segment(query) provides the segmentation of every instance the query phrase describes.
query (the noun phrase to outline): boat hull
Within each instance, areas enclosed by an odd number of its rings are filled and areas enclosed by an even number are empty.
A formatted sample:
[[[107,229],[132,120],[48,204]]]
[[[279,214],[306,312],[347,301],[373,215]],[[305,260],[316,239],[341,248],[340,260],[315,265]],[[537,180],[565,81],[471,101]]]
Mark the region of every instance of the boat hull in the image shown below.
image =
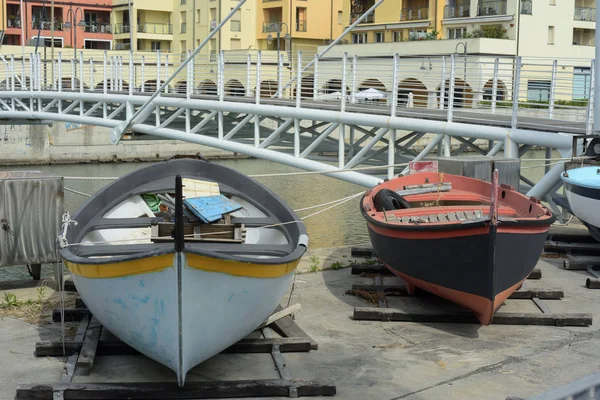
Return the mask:
[[[579,218],[588,228],[595,240],[600,241],[600,213],[597,211],[600,210],[600,189],[589,188],[566,182],[565,183],[565,193],[571,209],[577,218]]]
[[[532,271],[540,257],[547,234],[548,226],[527,231],[514,228],[498,228],[495,242],[490,236],[489,225],[485,224],[477,228],[454,230],[450,231],[410,232],[394,229],[388,229],[372,224],[368,224],[372,244],[378,256],[389,269],[407,282],[409,291],[417,287],[454,302],[473,311],[484,326],[491,323],[495,311],[522,283]]]
[[[184,385],[186,373],[196,365],[215,355],[246,336],[264,321],[276,307],[293,280],[293,267],[286,267],[283,271],[291,271],[279,276],[264,277],[256,276],[244,276],[214,271],[214,265],[206,269],[191,256],[190,261],[187,254],[176,253],[139,261],[155,265],[150,272],[122,276],[96,277],[89,267],[82,272],[78,265],[70,265],[74,281],[83,300],[93,314],[108,330],[139,352],[175,371],[180,385]],[[211,260],[227,264],[232,262],[224,260]],[[252,264],[237,267],[252,269]],[[111,271],[104,266],[97,271]]]

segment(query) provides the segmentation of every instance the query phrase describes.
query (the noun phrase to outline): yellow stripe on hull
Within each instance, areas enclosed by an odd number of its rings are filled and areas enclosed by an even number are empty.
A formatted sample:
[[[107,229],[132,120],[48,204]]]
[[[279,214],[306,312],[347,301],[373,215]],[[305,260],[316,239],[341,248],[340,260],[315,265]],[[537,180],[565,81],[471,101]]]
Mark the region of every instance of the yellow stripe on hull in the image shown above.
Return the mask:
[[[173,253],[158,256],[114,263],[100,264],[83,264],[73,263],[65,260],[65,264],[72,273],[79,276],[89,278],[113,278],[137,275],[156,272],[173,267]],[[194,254],[186,254],[189,267],[205,271],[226,273],[230,275],[257,278],[278,278],[287,275],[295,270],[300,260],[285,264],[261,264],[218,259]]]

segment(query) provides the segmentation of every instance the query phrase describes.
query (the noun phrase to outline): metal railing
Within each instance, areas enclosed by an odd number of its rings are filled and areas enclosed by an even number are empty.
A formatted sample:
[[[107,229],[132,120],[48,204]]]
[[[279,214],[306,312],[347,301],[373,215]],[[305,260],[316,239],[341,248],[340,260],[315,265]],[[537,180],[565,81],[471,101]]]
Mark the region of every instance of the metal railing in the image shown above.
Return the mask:
[[[362,13],[351,13],[350,16],[350,24],[351,24],[357,21],[364,13],[360,12]],[[365,24],[368,23],[374,23],[375,21],[375,17],[373,13],[367,16],[361,23]]]
[[[477,15],[480,16],[507,15],[507,0],[499,0],[497,1],[484,1],[478,3],[478,11]]]
[[[31,27],[32,25],[32,29],[39,29],[46,30],[50,31],[52,29],[52,25],[51,21],[41,21],[37,20],[39,21],[33,21]],[[54,25],[54,29],[58,31],[62,31],[63,29],[63,24],[59,22],[55,22]]]
[[[230,31],[235,32],[241,32],[241,21],[239,20],[230,20]]]
[[[7,19],[7,28],[21,28],[21,23],[20,19],[9,19],[11,18]]]
[[[532,13],[532,0],[521,0],[520,11],[521,14],[526,14],[531,15]]]
[[[429,8],[406,8],[401,10],[401,14],[400,19],[402,21],[425,20],[429,19]]]
[[[84,29],[85,32],[92,33],[111,34],[112,32],[112,27],[110,23],[100,22],[94,22],[90,23],[87,23]]]
[[[450,5],[446,5],[444,9],[444,18],[446,19],[466,17],[470,17],[470,4],[465,4],[463,5],[456,5],[454,6]]]
[[[158,23],[139,23],[137,32],[140,33],[160,34],[173,35],[173,28],[172,24]]]
[[[265,33],[269,33],[273,32],[273,33],[281,31],[281,29],[282,21],[264,21],[263,23],[262,32]]]
[[[576,20],[595,22],[596,20],[596,8],[584,7],[575,7],[574,18],[574,20]]]
[[[296,23],[296,31],[301,32],[306,32],[307,30],[307,21],[305,20],[297,20]]]
[[[128,24],[118,23],[114,25],[114,29],[113,33],[116,34],[121,34],[130,33],[130,27]]]

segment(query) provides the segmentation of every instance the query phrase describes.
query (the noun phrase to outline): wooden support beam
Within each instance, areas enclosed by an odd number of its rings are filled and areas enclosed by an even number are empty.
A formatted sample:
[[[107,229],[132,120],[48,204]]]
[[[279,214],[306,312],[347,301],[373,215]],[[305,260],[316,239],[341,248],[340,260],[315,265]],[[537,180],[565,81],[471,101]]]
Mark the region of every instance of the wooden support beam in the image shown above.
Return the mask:
[[[335,385],[330,380],[315,381],[298,379],[288,380],[271,380],[217,381],[187,382],[185,387],[181,388],[174,382],[168,383],[146,382],[130,383],[88,384],[84,383],[72,384],[42,384],[20,383],[17,387],[15,399],[53,399],[53,393],[62,392],[64,399],[107,399],[120,400],[129,399],[133,400],[172,399],[215,398],[266,397],[289,397],[290,387],[296,387],[298,396],[333,396],[337,393]]]
[[[84,316],[88,316],[91,317],[91,312],[86,308],[66,308],[64,311],[64,321],[67,322],[81,321]],[[54,309],[52,317],[54,322],[61,322],[61,314],[60,309]]]
[[[398,296],[403,297],[410,296],[404,285],[384,285],[380,286],[376,285],[366,285],[354,284],[351,290],[347,291],[347,294],[355,294],[361,291],[372,293],[383,293],[387,296]],[[534,289],[529,288],[516,291],[508,298],[510,299],[531,299],[536,298],[549,300],[554,299],[560,299],[564,298],[564,293],[562,289]],[[425,295],[430,295],[429,293],[421,290],[417,290],[414,295],[416,296]]]
[[[289,316],[287,316],[270,324],[269,327],[282,336],[286,338],[297,338],[304,339],[309,341],[311,345],[311,350],[318,350],[318,343],[311,338],[305,331],[301,329],[299,325]],[[281,308],[279,305],[276,311],[277,311]]]
[[[82,345],[79,357],[77,361],[77,367],[79,368],[83,375],[89,375],[94,362],[101,332],[103,327],[95,317],[92,317],[87,330],[85,338]]]
[[[393,275],[393,273],[386,268],[382,263],[368,264],[364,263],[362,264],[357,264],[352,266],[351,271],[352,275],[369,274]]]
[[[273,346],[278,345],[280,352],[284,353],[291,352],[308,352],[312,349],[309,338],[297,338],[249,339],[244,339],[224,350],[222,353],[232,354],[233,353],[271,353]],[[135,355],[140,354],[135,350],[119,340],[102,340],[97,343],[96,355],[100,356],[117,355]],[[58,342],[43,341],[36,343],[35,352],[35,357],[63,356],[63,342]],[[79,341],[66,341],[65,344],[66,355],[72,355],[82,350],[83,342]]]
[[[589,289],[600,289],[600,279],[596,278],[587,278],[586,281],[586,287]]]
[[[407,312],[395,309],[385,309],[365,307],[355,307],[353,318],[357,320],[384,321],[419,322],[454,323],[469,323],[480,324],[477,319],[470,311],[439,312],[435,311],[429,312]],[[500,325],[533,325],[556,326],[591,326],[593,318],[590,314],[576,313],[561,314],[555,313],[544,314],[530,313],[504,313],[500,312],[495,314],[494,318],[492,323]]]
[[[366,258],[376,257],[376,253],[375,255],[373,248],[364,248],[354,247],[352,248],[351,249],[351,256],[354,257],[368,257]]]

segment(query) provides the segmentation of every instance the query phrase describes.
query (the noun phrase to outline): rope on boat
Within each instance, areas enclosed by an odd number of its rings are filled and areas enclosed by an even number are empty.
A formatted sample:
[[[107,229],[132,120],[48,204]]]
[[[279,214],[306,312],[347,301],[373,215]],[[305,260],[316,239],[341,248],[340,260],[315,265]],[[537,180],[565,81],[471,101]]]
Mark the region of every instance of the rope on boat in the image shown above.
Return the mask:
[[[91,197],[91,195],[81,192],[65,187],[64,186],[64,190],[81,196],[86,197]]]

